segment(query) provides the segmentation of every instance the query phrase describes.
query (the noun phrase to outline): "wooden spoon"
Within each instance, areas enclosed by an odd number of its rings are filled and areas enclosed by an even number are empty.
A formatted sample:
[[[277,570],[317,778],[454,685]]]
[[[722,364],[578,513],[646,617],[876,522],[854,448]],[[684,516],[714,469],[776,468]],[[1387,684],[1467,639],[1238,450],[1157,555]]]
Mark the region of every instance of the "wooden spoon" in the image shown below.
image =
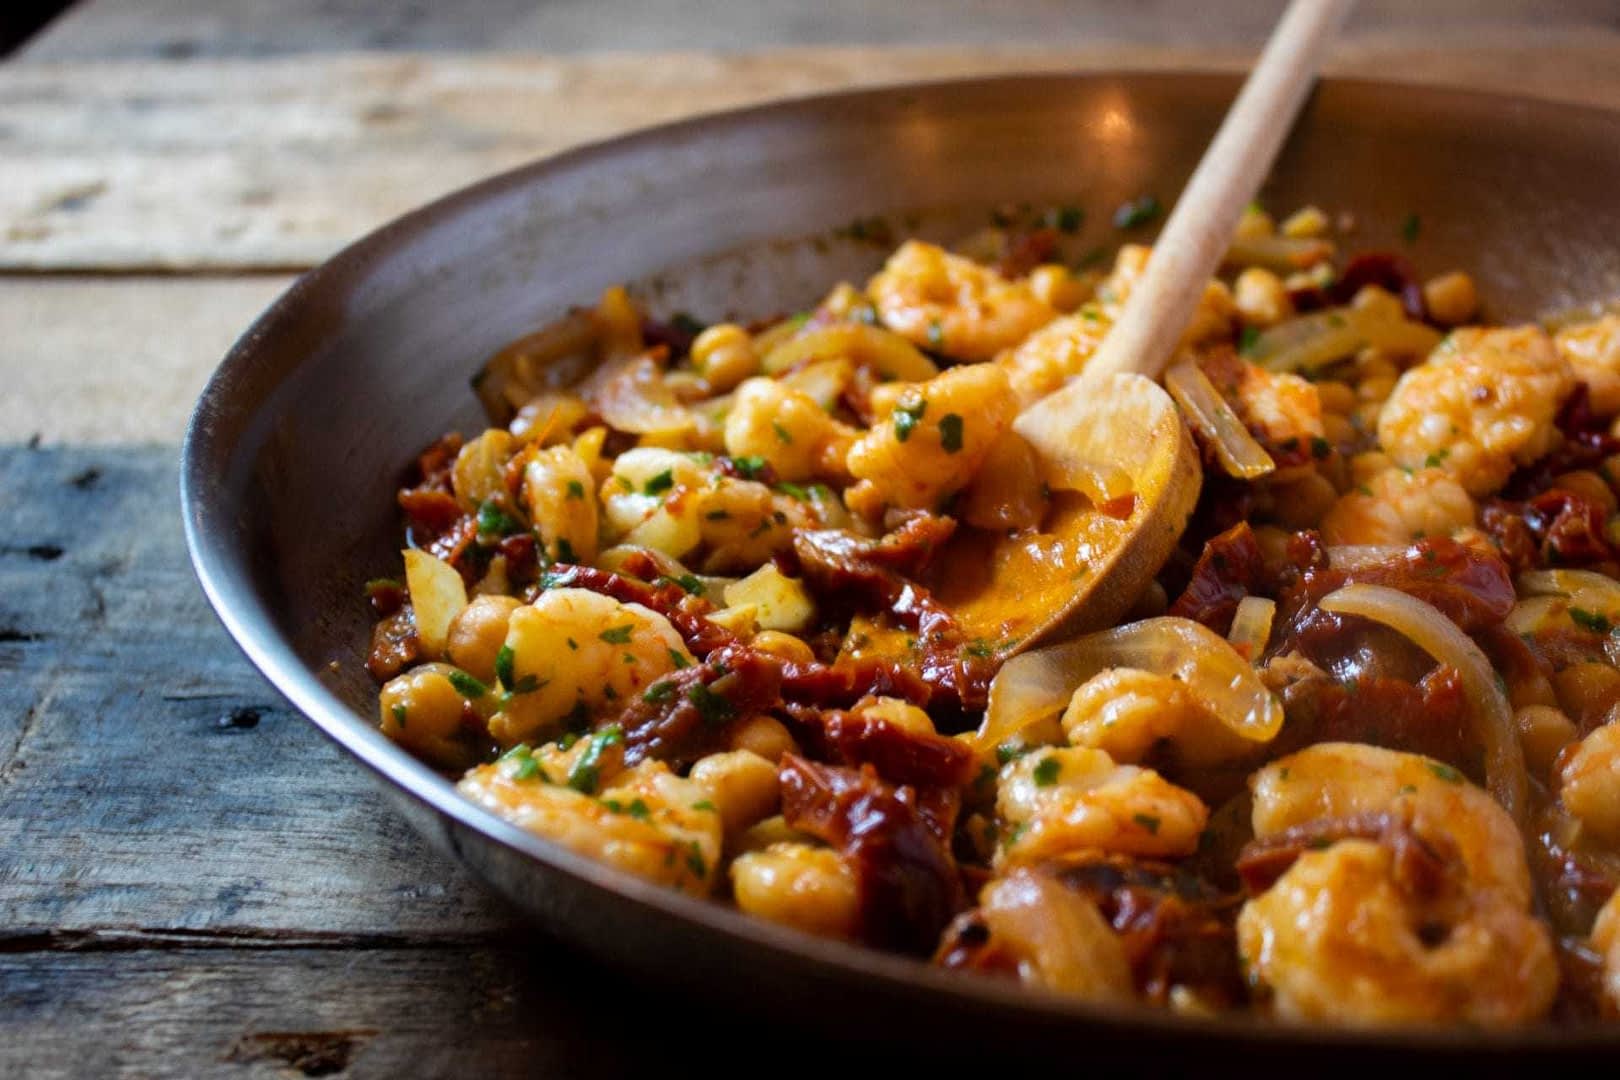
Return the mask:
[[[1230,242],[1240,212],[1256,195],[1298,113],[1333,34],[1347,15],[1354,0],[1293,0],[1181,196],[1125,309],[1081,377],[1033,405],[1017,418],[1013,427],[1039,454],[1057,500],[1048,532],[1000,538],[978,563],[979,572],[950,583],[940,591],[967,631],[1009,656],[1042,639],[1111,626],[1127,613],[1171,554],[1195,505],[1202,482],[1198,453],[1169,396],[1154,381],[1166,366]]]

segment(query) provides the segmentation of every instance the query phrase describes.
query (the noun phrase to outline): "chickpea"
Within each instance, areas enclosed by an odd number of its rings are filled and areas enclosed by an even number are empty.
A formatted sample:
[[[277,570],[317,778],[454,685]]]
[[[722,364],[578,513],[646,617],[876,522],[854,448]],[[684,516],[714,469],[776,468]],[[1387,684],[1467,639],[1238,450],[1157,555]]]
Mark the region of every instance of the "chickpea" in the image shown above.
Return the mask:
[[[1474,317],[1478,309],[1478,297],[1473,279],[1465,272],[1453,271],[1431,279],[1423,285],[1423,296],[1429,315],[1436,321],[1447,326],[1456,326],[1464,324]]]
[[[770,762],[778,762],[784,753],[797,752],[798,746],[787,727],[773,717],[761,714],[749,718],[734,726],[730,733],[728,742],[730,749],[737,751],[748,751]],[[767,631],[754,640],[756,645],[759,639],[772,632]]]
[[[815,661],[815,654],[804,641],[787,632],[767,629],[756,636],[752,643],[755,649],[789,662],[808,663]]]
[[[856,710],[857,714],[864,717],[881,720],[912,734],[929,735],[937,733],[931,719],[925,711],[901,699],[885,697],[875,697],[857,705]]]
[[[1553,675],[1553,683],[1561,709],[1583,729],[1596,725],[1620,699],[1620,672],[1602,661],[1574,664]]]
[[[1272,216],[1257,205],[1251,204],[1245,208],[1234,231],[1235,238],[1257,238],[1273,235],[1275,231],[1275,224]]]
[[[736,750],[708,755],[694,764],[689,778],[704,789],[720,813],[726,836],[731,839],[777,810],[779,797],[777,768],[771,761],[748,750]]]
[[[1612,844],[1620,841],[1620,724],[1606,724],[1587,735],[1562,762],[1559,768],[1559,798],[1565,807],[1599,843]]]
[[[510,596],[485,595],[476,597],[451,620],[447,640],[447,654],[454,664],[487,684],[495,682],[497,656],[506,639],[510,616],[522,603]]]
[[[859,923],[859,886],[853,869],[835,850],[795,843],[776,843],[761,851],[744,853],[731,864],[730,873],[737,906],[746,913],[821,936],[851,938]]]
[[[695,368],[716,392],[728,391],[759,371],[759,365],[752,340],[745,329],[735,324],[721,323],[707,328],[698,335],[691,347],[691,359]]]
[[[1059,312],[1067,313],[1077,309],[1089,296],[1091,291],[1086,282],[1072,274],[1067,267],[1059,264],[1045,264],[1035,268],[1029,275],[1028,283],[1035,296]]]
[[[1380,374],[1363,379],[1357,389],[1358,396],[1365,402],[1376,402],[1380,403],[1388,399],[1393,390],[1397,380],[1395,376]]]
[[[1283,235],[1292,238],[1315,238],[1323,235],[1328,231],[1329,223],[1325,213],[1314,205],[1307,205],[1288,217],[1280,226],[1280,230]]]
[[[383,686],[380,696],[380,727],[383,733],[413,753],[444,767],[465,767],[465,749],[458,740],[465,711],[465,701],[447,676],[456,669],[447,664],[432,663],[422,665],[396,677]]]
[[[788,826],[784,817],[778,814],[766,818],[745,830],[737,839],[734,849],[736,853],[761,852],[777,844],[787,844],[819,846],[820,842],[810,835]]]
[[[1316,384],[1319,399],[1324,413],[1347,415],[1354,409],[1357,400],[1354,390],[1346,383],[1333,380],[1324,380]]]
[[[1293,307],[1282,281],[1276,273],[1261,267],[1251,267],[1239,274],[1234,284],[1234,300],[1237,311],[1246,324],[1261,327],[1271,326],[1293,315]]]
[[[1578,738],[1578,731],[1573,722],[1559,709],[1545,705],[1531,705],[1519,709],[1514,715],[1527,764],[1534,773],[1543,777],[1548,775],[1560,750]]]

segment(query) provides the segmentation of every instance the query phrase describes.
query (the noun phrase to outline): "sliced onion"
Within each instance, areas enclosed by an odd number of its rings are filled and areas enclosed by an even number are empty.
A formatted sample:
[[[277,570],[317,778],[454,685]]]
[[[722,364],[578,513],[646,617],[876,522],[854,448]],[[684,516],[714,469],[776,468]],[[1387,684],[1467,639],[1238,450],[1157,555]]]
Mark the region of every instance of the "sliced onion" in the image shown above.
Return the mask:
[[[1561,623],[1567,625],[1569,604],[1567,598],[1560,596],[1531,596],[1517,602],[1504,619],[1503,625],[1510,632],[1518,636],[1539,634]]]
[[[1272,372],[1317,371],[1372,345],[1396,354],[1425,356],[1441,342],[1441,335],[1430,327],[1390,313],[1377,305],[1332,308],[1282,322],[1260,334],[1245,354],[1249,359]]]
[[[1487,788],[1522,829],[1527,823],[1528,783],[1522,749],[1511,706],[1483,652],[1460,628],[1432,605],[1393,588],[1352,583],[1322,598],[1319,607],[1330,612],[1364,617],[1398,631],[1440,663],[1458,671],[1465,695],[1470,703],[1477,735],[1484,746]]]
[[[1515,583],[1521,595],[1538,597],[1545,596],[1559,596],[1568,598],[1570,606],[1600,614],[1611,619],[1620,616],[1620,583],[1598,572],[1578,570],[1544,570],[1522,573]]]
[[[1202,624],[1180,617],[1163,615],[1015,656],[1004,665],[991,684],[987,716],[975,738],[980,751],[988,752],[1034,723],[1054,717],[1066,707],[1076,689],[1100,671],[1116,667],[1135,668],[1175,678],[1230,731],[1248,742],[1266,742],[1275,736],[1283,721],[1283,707],[1262,683],[1249,662],[1230,643]]]
[[[985,887],[980,911],[993,937],[1019,958],[1020,977],[1027,983],[1093,1000],[1125,1000],[1133,995],[1130,969],[1120,941],[1090,899],[1067,888],[1055,880],[1028,867],[1018,867]]]
[[[1277,604],[1271,599],[1249,595],[1239,600],[1228,639],[1233,647],[1253,664],[1263,656],[1270,637]]]
[[[575,384],[587,374],[595,361],[594,347],[598,336],[597,325],[589,311],[578,310],[539,330],[510,343],[488,360],[473,381],[474,390],[492,422],[505,426],[523,405],[542,392],[560,390]]]
[[[925,381],[938,374],[938,367],[923,353],[905,339],[888,330],[860,323],[842,323],[829,326],[806,329],[766,353],[760,361],[765,372],[774,375],[796,367],[808,361],[847,358],[857,366],[869,366],[884,379],[911,382]]]
[[[1223,262],[1231,266],[1259,266],[1284,274],[1307,269],[1332,257],[1335,247],[1330,241],[1320,238],[1291,237],[1274,234],[1233,237]]]
[[[1375,566],[1388,564],[1392,560],[1398,558],[1407,549],[1398,545],[1337,545],[1326,548],[1330,568],[1350,572]]]
[[[643,355],[605,371],[599,384],[591,386],[586,395],[609,426],[620,431],[638,434],[658,434],[690,430],[697,424],[693,413],[681,404],[664,381],[662,369],[651,356]]]
[[[1181,408],[1191,428],[1200,434],[1213,448],[1220,464],[1229,475],[1244,479],[1253,479],[1275,471],[1275,462],[1246,428],[1229,404],[1195,363],[1187,361],[1174,366],[1165,373],[1164,386]]]

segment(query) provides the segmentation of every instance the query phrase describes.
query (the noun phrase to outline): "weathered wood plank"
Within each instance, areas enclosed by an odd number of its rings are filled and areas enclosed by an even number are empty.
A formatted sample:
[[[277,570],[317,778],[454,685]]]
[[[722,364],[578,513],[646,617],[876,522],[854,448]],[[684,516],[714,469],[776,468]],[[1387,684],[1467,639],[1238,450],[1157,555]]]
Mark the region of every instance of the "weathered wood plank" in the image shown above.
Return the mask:
[[[1257,43],[1277,17],[1285,0],[1250,0],[1242,4],[1211,4],[1188,0],[1080,5],[1064,0],[1001,0],[992,7],[979,0],[930,0],[924,17],[907,5],[874,5],[868,0],[755,0],[745,5],[726,0],[556,0],[539,6],[528,0],[491,0],[478,4],[381,5],[323,0],[285,0],[272,6],[248,0],[211,3],[204,13],[191,0],[89,0],[76,5],[23,50],[22,59],[242,57],[352,49],[532,49],[558,53],[637,49],[653,50],[818,45],[885,44],[1024,45],[1066,40],[1174,44]],[[1476,29],[1485,24],[1611,26],[1618,12],[1613,0],[1427,0],[1361,0],[1348,32]]]
[[[458,185],[571,145],[674,117],[780,96],[921,78],[1022,71],[1239,66],[1248,54],[1242,47],[1109,45],[1059,49],[823,48],[751,54],[675,53],[565,57],[530,55],[335,55],[254,61],[22,64],[0,67],[0,155],[7,163],[7,183],[0,186],[0,269],[116,269],[283,268],[308,266],[376,224]],[[1342,44],[1329,67],[1335,72],[1474,86],[1584,102],[1620,103],[1620,34],[1610,28],[1573,32],[1555,27],[1472,32],[1455,49],[1405,36],[1365,36]]]
[[[449,863],[427,849],[381,800],[366,777],[279,698],[241,658],[207,607],[182,551],[173,449],[31,450],[0,448],[0,924],[10,936],[87,931],[196,931],[264,937],[339,936],[463,939],[510,925],[511,917]]]
[[[200,388],[230,345],[292,280],[287,274],[241,277],[0,277],[0,371],[5,372],[5,391],[0,396],[0,442],[25,442],[36,434],[48,443],[178,443]]]

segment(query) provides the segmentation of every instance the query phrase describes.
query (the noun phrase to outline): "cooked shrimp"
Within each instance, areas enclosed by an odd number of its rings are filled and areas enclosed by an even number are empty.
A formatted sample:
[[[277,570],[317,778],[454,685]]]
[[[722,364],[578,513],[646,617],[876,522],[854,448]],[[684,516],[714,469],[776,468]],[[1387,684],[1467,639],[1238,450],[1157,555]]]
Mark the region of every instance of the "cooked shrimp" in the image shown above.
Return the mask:
[[[1444,469],[1436,467],[1413,470],[1387,467],[1336,501],[1319,524],[1323,539],[1330,545],[1403,545],[1424,537],[1449,537],[1475,524],[1475,503],[1466,490]]]
[[[872,298],[884,325],[914,343],[967,361],[983,361],[1014,345],[1056,316],[1056,311],[1036,296],[1026,283],[1007,280],[993,270],[933,245],[913,240],[903,244],[869,282],[866,291]]]
[[[1620,1014],[1620,890],[1618,888],[1601,910],[1595,922],[1590,939],[1591,946],[1602,959],[1603,968],[1602,987],[1609,1011]]]
[[[1587,384],[1590,406],[1598,416],[1608,417],[1620,412],[1620,314],[1608,314],[1593,321],[1564,327],[1555,334],[1554,341],[1559,353],[1570,365],[1576,378]]]
[[[557,734],[567,718],[588,718],[597,711],[629,699],[672,670],[694,662],[679,634],[663,616],[639,604],[625,604],[585,589],[562,588],[545,591],[532,603],[510,613],[505,646],[511,650],[510,684],[505,687],[507,698],[489,723],[490,734],[504,747]]]
[[[1558,968],[1549,936],[1544,926],[1502,890],[1453,887],[1432,896],[1423,884],[1404,879],[1387,844],[1348,838],[1322,851],[1306,851],[1268,891],[1244,904],[1237,923],[1239,947],[1252,981],[1271,990],[1275,1011],[1286,1018],[1364,1026],[1446,1022],[1494,1025],[1526,1023],[1546,1013],[1557,990]]]
[[[1558,771],[1559,798],[1567,811],[1579,821],[1583,829],[1601,843],[1620,844],[1620,723],[1612,722],[1594,730],[1567,752]]]
[[[1532,898],[1529,871],[1519,832],[1510,816],[1482,789],[1468,782],[1455,768],[1424,756],[1353,743],[1321,743],[1267,765],[1251,777],[1254,835],[1264,838],[1310,821],[1389,811],[1407,818],[1418,835],[1447,837],[1454,844],[1475,885],[1500,890],[1525,909]]]
[[[856,437],[856,431],[832,418],[810,395],[768,378],[750,378],[738,388],[724,426],[726,452],[733,457],[757,456],[769,462],[780,480],[796,482],[816,478],[838,479],[845,476],[844,458]]]
[[[539,541],[549,556],[560,561],[586,564],[595,557],[598,541],[598,509],[595,480],[586,461],[571,446],[559,445],[537,451],[524,468],[523,497]]]
[[[738,908],[751,915],[822,936],[853,939],[859,924],[860,905],[859,884],[853,867],[842,855],[830,848],[792,841],[780,841],[738,856],[732,863],[729,871]]]
[[[967,486],[999,437],[1010,427],[1016,407],[1005,372],[994,364],[973,364],[951,368],[927,382],[911,385],[893,395],[876,424],[848,451],[847,466],[871,495],[887,506],[934,509],[943,497]],[[863,497],[852,492],[852,508]]]
[[[999,357],[996,362],[1006,369],[1014,395],[1021,407],[1031,404],[1059,387],[1082,371],[1085,365],[1097,351],[1113,322],[1098,304],[1088,304],[1075,314],[1057,318]]]
[[[674,775],[662,762],[646,761],[620,774],[598,795],[586,794],[552,776],[529,754],[516,753],[468,772],[457,788],[478,804],[518,826],[578,852],[644,878],[700,896],[711,892],[721,854],[721,824],[719,815],[706,807],[703,787]]]
[[[1551,449],[1560,438],[1554,419],[1560,405],[1576,383],[1571,367],[1539,327],[1526,326],[1506,329],[1466,329],[1455,331],[1420,365],[1402,374],[1377,418],[1379,443],[1396,463],[1411,469],[1435,465],[1448,471],[1472,496],[1486,495],[1500,488],[1516,466],[1531,463]]]
[[[1077,850],[1097,850],[1127,854],[1163,856],[1191,854],[1195,849],[1209,812],[1197,796],[1166,781],[1155,771],[1117,763],[1104,751],[1085,748],[1037,749],[1003,767],[997,780],[997,810],[1010,830],[997,862],[1030,860]]]
[[[1096,674],[1075,691],[1061,721],[1070,744],[1102,750],[1118,763],[1140,763],[1162,739],[1173,743],[1178,760],[1194,768],[1231,763],[1253,754],[1256,744],[1239,737],[1190,695],[1185,684],[1170,677],[1132,668],[1110,668]]]
[[[1180,342],[1185,346],[1230,338],[1237,311],[1230,290],[1222,281],[1210,280]],[[1117,319],[1129,297],[1144,273],[1151,256],[1151,247],[1127,243],[1120,248],[1110,275],[1098,286],[1097,296],[1109,318]]]

